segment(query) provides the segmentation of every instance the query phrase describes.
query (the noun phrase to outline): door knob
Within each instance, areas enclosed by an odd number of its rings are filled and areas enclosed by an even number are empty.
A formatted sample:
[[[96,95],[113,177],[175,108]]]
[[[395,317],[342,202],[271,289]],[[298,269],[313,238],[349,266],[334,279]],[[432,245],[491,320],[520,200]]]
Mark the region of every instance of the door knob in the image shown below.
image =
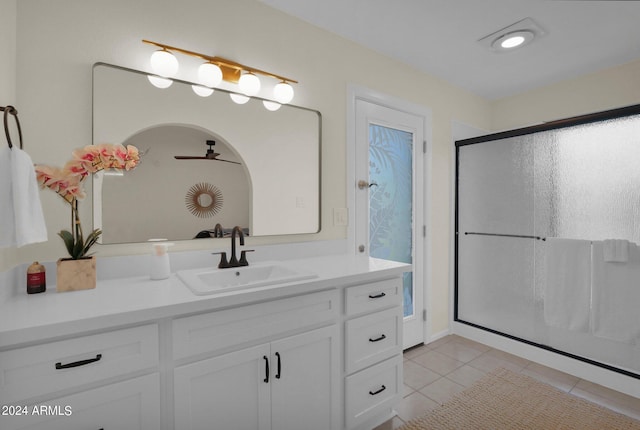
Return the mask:
[[[362,190],[363,189],[367,188],[371,188],[373,186],[378,186],[378,184],[374,182],[372,182],[370,183],[364,180],[359,180],[357,184],[358,188]]]

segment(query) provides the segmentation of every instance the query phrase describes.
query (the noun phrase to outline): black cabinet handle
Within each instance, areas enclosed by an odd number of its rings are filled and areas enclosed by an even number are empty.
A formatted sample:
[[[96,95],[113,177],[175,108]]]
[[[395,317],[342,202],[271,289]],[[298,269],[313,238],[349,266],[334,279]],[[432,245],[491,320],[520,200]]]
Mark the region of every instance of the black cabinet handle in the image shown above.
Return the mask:
[[[382,392],[386,389],[385,385],[382,385],[380,389],[374,392],[370,391],[369,392],[370,395],[374,396]]]
[[[278,351],[275,354],[278,359],[277,364],[277,370],[276,379],[280,379],[281,377],[281,357]]]
[[[376,299],[381,298],[386,296],[387,295],[383,292],[379,293],[381,294],[373,295],[372,295],[367,296],[371,299]]]
[[[263,356],[263,357],[265,361],[265,372],[266,376],[264,380],[265,384],[269,382],[269,372],[270,374],[269,367],[269,361],[267,356]]]
[[[375,339],[369,338],[369,341],[372,342],[376,342],[386,339],[386,335],[382,334],[381,336]]]
[[[62,364],[61,362],[56,363],[55,366],[57,370],[77,367],[82,366],[99,361],[102,357],[102,354],[97,354],[95,358],[83,360],[78,361],[66,364]]]

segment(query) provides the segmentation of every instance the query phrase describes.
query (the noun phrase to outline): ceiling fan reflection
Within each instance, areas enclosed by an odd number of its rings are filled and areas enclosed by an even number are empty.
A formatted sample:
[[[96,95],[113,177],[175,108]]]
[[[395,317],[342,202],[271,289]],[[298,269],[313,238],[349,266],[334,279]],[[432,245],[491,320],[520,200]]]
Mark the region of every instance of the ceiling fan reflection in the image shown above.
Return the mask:
[[[241,163],[234,161],[217,158],[222,154],[215,152],[213,148],[215,144],[215,140],[207,140],[205,144],[209,146],[204,156],[182,156],[178,155],[174,156],[175,159],[184,160],[208,160],[219,161],[236,164],[241,164]]]

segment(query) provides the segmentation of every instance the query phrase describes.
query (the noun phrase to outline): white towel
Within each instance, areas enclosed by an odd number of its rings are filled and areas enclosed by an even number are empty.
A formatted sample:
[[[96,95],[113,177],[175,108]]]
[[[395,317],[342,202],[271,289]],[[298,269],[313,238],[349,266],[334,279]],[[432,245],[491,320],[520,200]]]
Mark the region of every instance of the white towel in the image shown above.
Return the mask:
[[[19,247],[29,244],[47,241],[47,233],[39,195],[39,191],[34,168],[32,161],[28,154],[14,145],[12,149],[0,144],[0,247]]]
[[[0,142],[0,248],[15,246],[16,242],[15,228],[12,191],[11,166],[11,150],[6,143]]]
[[[13,204],[15,226],[16,244],[19,247],[29,244],[43,242],[47,241],[47,232],[39,194],[39,189],[33,163],[29,155],[24,151],[18,148],[14,145],[10,151],[12,156],[11,164]]]
[[[593,243],[593,297],[592,330],[594,335],[605,338],[630,343],[635,340],[640,340],[640,313],[638,309],[640,302],[640,248],[632,243],[628,243],[628,262],[624,264],[609,264],[605,262],[603,242],[598,241]]]
[[[547,272],[544,299],[544,317],[547,325],[585,332],[589,330],[591,285],[591,241],[582,240],[547,238],[546,251],[546,266]]]
[[[628,262],[629,256],[628,258],[629,242],[626,240],[620,240],[608,239],[603,241],[603,258],[605,262],[617,262],[624,263]]]

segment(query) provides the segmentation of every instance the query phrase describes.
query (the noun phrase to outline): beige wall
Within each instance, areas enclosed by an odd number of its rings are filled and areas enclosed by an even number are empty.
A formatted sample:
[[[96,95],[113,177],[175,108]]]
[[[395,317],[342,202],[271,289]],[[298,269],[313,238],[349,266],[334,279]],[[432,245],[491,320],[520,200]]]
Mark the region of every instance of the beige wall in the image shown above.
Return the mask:
[[[640,103],[640,59],[633,62],[587,75],[493,102],[491,107],[492,113],[492,129],[497,131],[523,127],[559,119],[571,117]]]

